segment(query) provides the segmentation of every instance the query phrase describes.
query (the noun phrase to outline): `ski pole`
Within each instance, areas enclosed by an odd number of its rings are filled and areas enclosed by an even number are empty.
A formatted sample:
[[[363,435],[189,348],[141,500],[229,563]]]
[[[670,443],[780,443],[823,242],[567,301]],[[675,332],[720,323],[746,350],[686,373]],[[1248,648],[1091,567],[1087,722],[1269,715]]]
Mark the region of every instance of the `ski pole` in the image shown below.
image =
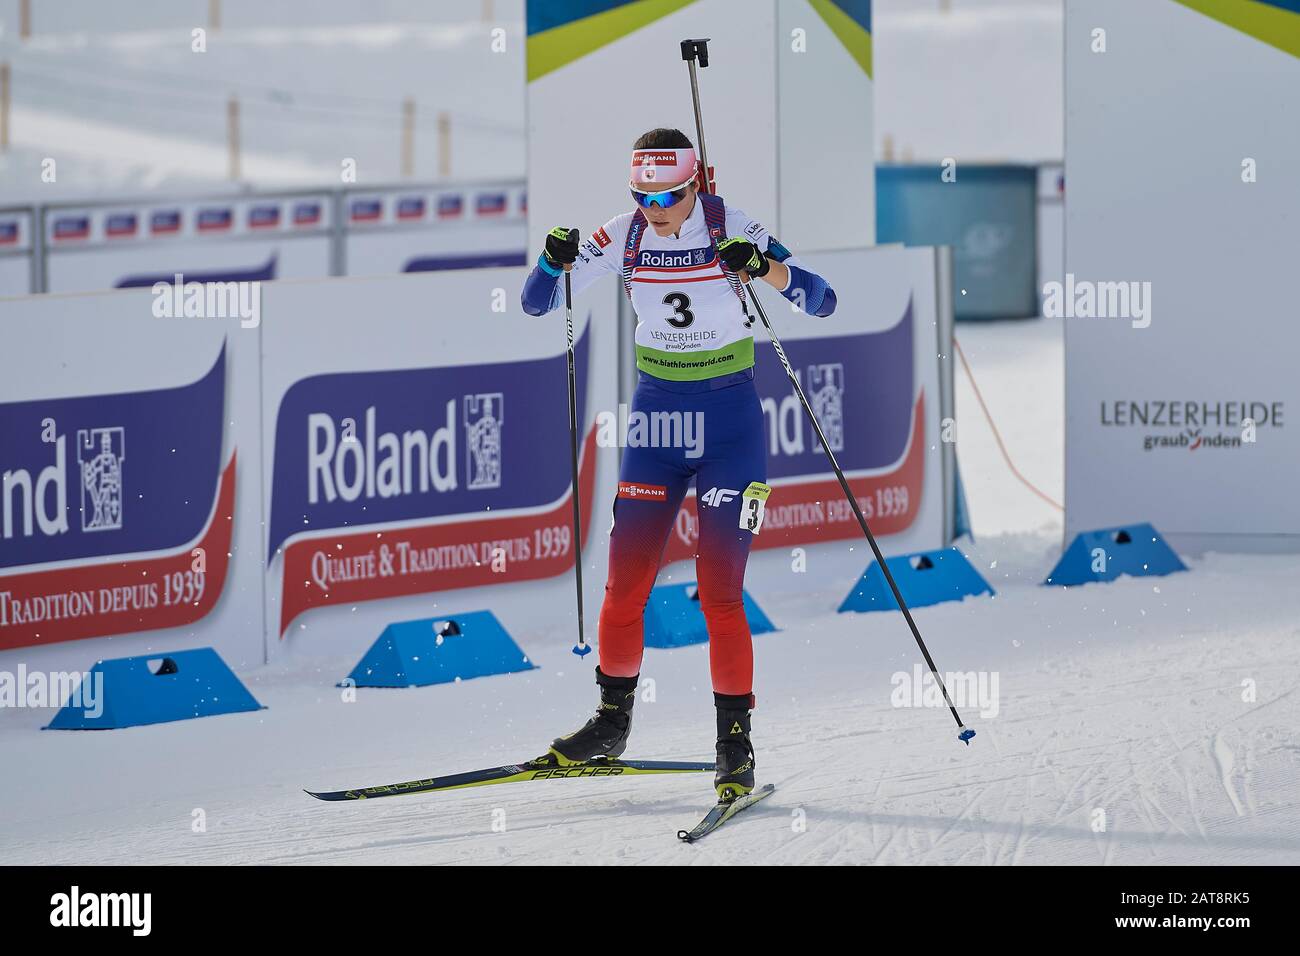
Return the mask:
[[[697,134],[702,169],[701,178],[701,188],[703,192],[710,193],[714,191],[711,183],[704,136],[696,66],[697,58],[700,68],[708,68],[708,54],[707,45],[709,38],[683,40],[680,44],[681,55],[688,65]]]
[[[592,651],[585,641],[582,573],[579,468],[575,346],[571,277],[567,268],[564,274],[567,344],[568,391],[573,499],[573,531],[578,632],[578,642],[571,651],[581,658]],[[569,238],[575,243],[578,239],[578,230],[570,229]]]
[[[786,355],[776,333],[767,316],[751,280],[746,282],[749,295],[778,357],[828,459],[898,605],[927,663],[960,730],[959,739],[968,745],[976,733],[973,729],[966,728],[957,711],[907,605],[890,571],[883,555],[852,490],[827,440],[816,416]]]

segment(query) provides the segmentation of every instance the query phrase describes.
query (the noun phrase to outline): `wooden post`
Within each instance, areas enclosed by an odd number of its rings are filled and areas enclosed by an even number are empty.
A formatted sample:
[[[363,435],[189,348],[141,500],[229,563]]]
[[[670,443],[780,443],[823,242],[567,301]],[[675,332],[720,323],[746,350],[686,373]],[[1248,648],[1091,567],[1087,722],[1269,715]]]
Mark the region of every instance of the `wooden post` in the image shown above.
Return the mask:
[[[401,177],[410,179],[414,174],[414,164],[415,102],[414,98],[408,96],[402,102],[401,170]]]
[[[22,40],[30,39],[31,33],[31,4],[30,0],[20,0],[19,9],[19,35]]]
[[[227,123],[229,158],[229,178],[233,181],[238,181],[241,177],[240,146],[239,102],[236,96],[232,95],[228,100],[227,115]]]
[[[9,152],[9,62],[0,62],[0,152]]]
[[[494,17],[494,9],[493,0],[482,0],[482,19],[484,23],[489,23],[493,21]]]
[[[7,152],[9,144],[10,81],[10,67],[7,61],[0,64],[0,153]]]
[[[221,0],[209,0],[209,31],[216,32],[221,29]]]
[[[439,111],[437,119],[438,149],[438,173],[440,177],[445,178],[449,177],[451,173],[451,125],[449,112]]]

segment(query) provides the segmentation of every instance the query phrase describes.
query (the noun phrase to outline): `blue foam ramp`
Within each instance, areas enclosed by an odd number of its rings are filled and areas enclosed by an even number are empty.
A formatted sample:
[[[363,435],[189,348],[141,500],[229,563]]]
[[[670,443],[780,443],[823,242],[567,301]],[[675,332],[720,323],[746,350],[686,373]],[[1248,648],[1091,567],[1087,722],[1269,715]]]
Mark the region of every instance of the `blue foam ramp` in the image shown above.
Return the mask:
[[[683,646],[707,642],[708,636],[705,618],[700,606],[697,582],[657,586],[652,591],[645,610],[644,623],[645,646],[660,648]],[[747,592],[743,591],[743,603],[751,634],[774,632],[776,628]]]
[[[886,564],[909,608],[921,607],[949,601],[959,601],[968,596],[996,593],[958,548],[950,548],[886,557]],[[839,607],[838,612],[897,611],[898,605],[878,563],[873,560]]]
[[[492,675],[524,671],[536,668],[489,609],[389,624],[349,675],[349,680],[357,687],[398,687],[425,686]]]
[[[77,689],[45,730],[114,729],[262,709],[260,705],[212,647],[160,654],[105,660],[94,665],[88,676],[94,687]]]
[[[1111,581],[1125,574],[1136,576],[1163,575],[1188,569],[1151,523],[1137,523],[1118,527],[1094,530],[1077,534],[1045,581],[1044,585],[1071,586],[1092,582]]]

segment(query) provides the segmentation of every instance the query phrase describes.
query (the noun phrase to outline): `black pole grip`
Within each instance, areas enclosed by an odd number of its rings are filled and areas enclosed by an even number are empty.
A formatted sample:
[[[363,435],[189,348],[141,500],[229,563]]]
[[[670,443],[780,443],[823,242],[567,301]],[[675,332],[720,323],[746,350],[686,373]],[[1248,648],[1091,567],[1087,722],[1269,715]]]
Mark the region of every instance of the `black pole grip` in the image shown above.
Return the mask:
[[[687,39],[680,42],[682,60],[686,61],[697,60],[700,68],[705,68],[709,66],[707,45],[710,38],[701,38],[699,39]]]

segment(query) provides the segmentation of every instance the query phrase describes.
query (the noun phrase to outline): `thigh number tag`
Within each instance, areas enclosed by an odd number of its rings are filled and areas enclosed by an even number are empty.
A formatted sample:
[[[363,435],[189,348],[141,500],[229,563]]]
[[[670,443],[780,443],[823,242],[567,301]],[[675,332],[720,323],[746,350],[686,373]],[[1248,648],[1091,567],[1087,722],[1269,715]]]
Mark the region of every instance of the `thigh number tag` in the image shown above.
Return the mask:
[[[766,502],[771,492],[771,488],[760,482],[751,482],[742,495],[742,505],[740,512],[739,527],[755,534],[759,533],[763,521]]]

